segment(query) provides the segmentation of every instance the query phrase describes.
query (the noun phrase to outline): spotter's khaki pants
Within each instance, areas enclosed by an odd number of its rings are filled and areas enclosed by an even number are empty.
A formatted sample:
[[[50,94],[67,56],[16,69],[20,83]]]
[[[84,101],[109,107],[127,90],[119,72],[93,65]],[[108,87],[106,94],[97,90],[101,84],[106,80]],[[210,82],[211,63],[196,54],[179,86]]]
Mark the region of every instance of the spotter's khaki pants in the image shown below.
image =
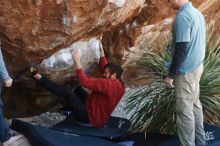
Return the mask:
[[[175,92],[175,101],[176,99],[175,109],[177,117],[177,133],[179,138],[182,145],[183,146],[205,145],[205,135],[203,123],[203,114],[202,107],[201,103],[199,99],[200,93],[200,86],[199,84],[202,72],[203,72],[203,65],[201,65],[191,72],[184,75],[177,75],[174,80]]]

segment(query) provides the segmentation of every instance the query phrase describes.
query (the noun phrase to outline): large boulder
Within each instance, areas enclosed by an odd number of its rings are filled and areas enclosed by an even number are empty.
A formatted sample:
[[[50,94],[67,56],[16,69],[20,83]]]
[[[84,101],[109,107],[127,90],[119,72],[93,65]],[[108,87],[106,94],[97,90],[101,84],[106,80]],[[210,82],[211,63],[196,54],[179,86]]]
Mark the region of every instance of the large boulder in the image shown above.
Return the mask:
[[[44,59],[50,56],[57,51],[70,45],[78,40],[89,39],[95,36],[101,35],[102,33],[135,16],[139,13],[144,3],[144,0],[71,0],[0,0],[1,17],[0,20],[0,36],[2,43],[2,49],[4,49],[4,53],[7,59],[10,72],[14,75],[18,76],[27,65],[28,63],[33,62],[39,63]]]
[[[63,83],[68,81],[72,83],[70,79],[74,76],[74,66],[71,62],[69,50],[73,49],[75,43],[84,44],[88,44],[93,37],[100,37],[103,33],[132,18],[139,13],[144,3],[144,0],[0,0],[0,38],[3,46],[1,46],[5,61],[10,74],[14,80],[13,88],[4,90],[4,100],[7,113],[11,116],[25,116],[38,113],[46,110],[57,101],[59,101],[58,98],[36,85],[34,81],[29,77],[26,76],[26,71],[29,64],[33,63],[39,65],[39,69],[49,77],[54,80]],[[85,71],[89,71],[91,65],[98,61],[97,53],[91,48],[87,49],[83,48],[81,51],[84,53],[82,58]],[[65,50],[58,52],[58,51],[63,49]],[[64,63],[61,59],[60,58],[64,59]]]

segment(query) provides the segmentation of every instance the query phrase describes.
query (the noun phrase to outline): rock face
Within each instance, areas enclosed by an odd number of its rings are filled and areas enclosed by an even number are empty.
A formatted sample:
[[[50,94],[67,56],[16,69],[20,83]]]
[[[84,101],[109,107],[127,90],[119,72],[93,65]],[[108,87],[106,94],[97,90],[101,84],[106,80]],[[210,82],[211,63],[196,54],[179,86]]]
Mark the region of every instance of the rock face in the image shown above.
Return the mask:
[[[135,64],[131,64],[130,61],[138,56],[132,52],[142,53],[143,49],[142,46],[146,43],[156,45],[164,41],[170,33],[172,22],[175,12],[169,5],[167,0],[73,0],[0,0],[0,36],[4,57],[7,63],[8,70],[15,80],[14,88],[5,90],[5,102],[6,108],[10,116],[27,116],[42,112],[55,105],[62,100],[38,86],[34,80],[26,76],[25,70],[28,64],[33,62],[39,64],[39,70],[53,80],[61,84],[68,83],[72,84],[74,81],[74,65],[69,52],[73,49],[78,49],[82,55],[82,61],[84,69],[88,72],[92,71],[91,66],[99,60],[98,42],[101,40],[108,58],[112,62],[122,65],[125,71],[124,80],[128,81],[132,78],[137,78],[146,74],[135,69]],[[219,35],[220,29],[220,0],[192,0],[193,5],[200,8],[206,18],[207,22],[215,22],[216,31],[216,35]]]
[[[91,38],[90,40],[86,41],[78,41],[67,47],[59,51],[50,57],[42,61],[43,62],[39,65],[39,69],[42,74],[46,74],[48,76],[53,80],[58,82],[63,81],[67,78],[67,80],[75,76],[75,72],[74,61],[72,60],[72,56],[71,51],[75,49],[76,50],[80,53],[81,58],[81,62],[84,70],[90,75],[93,70],[93,64],[97,64],[98,63],[100,58],[99,45],[101,42],[96,38]]]
[[[88,41],[95,36],[98,37],[106,31],[111,29],[119,24],[123,23],[139,13],[144,3],[144,0],[6,0],[0,0],[0,37],[2,44],[2,49],[7,67],[15,82],[14,87],[10,89],[6,89],[4,97],[6,110],[11,116],[22,115],[24,116],[41,112],[49,108],[48,104],[58,100],[53,95],[38,87],[34,81],[26,77],[25,72],[29,63],[39,63],[43,62],[40,66],[40,70],[50,72],[45,72],[51,79],[55,78],[61,81],[65,81],[62,76],[69,77],[73,75],[73,66],[69,66],[69,70],[66,70],[66,66],[63,68],[59,68],[59,72],[56,68],[51,69],[47,62],[51,62],[52,61],[42,61],[50,57],[53,58],[59,55],[50,56],[58,51],[70,47],[75,41]],[[99,58],[93,59],[94,60],[86,59],[89,61],[84,63],[86,69]],[[87,52],[93,52],[91,50]],[[58,54],[62,54],[59,51]],[[54,66],[57,66],[55,62]]]
[[[7,61],[11,72],[15,75],[30,62],[39,62],[48,57],[58,50],[68,46],[74,42],[81,39],[88,39],[94,36],[100,35],[104,32],[138,14],[144,2],[143,0],[6,0],[0,0],[0,10],[1,8],[0,17],[1,15],[0,24],[0,34],[2,42],[2,47],[4,50],[7,58],[14,58]],[[13,66],[15,62],[19,66],[17,67]]]

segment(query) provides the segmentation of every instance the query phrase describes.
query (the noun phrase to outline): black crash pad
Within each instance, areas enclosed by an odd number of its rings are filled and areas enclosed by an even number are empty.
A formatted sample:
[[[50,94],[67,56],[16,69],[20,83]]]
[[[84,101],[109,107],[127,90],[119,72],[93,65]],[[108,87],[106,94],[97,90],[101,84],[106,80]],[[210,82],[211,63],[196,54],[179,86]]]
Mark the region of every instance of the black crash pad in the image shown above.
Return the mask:
[[[120,142],[116,140],[112,142],[105,139],[104,140],[102,136],[98,137],[95,137],[95,135],[91,136],[86,136],[86,134],[82,136],[77,136],[73,134],[66,132],[54,130],[32,125],[31,124],[16,120],[13,120],[11,128],[15,130],[24,134],[29,140],[33,146],[38,145],[46,146],[45,143],[48,145],[62,145],[67,146],[71,145],[73,146],[77,145],[82,146],[94,146],[92,145],[99,146],[115,146],[119,146],[119,144],[113,142]],[[179,146],[180,144],[179,140],[177,136],[168,135],[156,134],[134,133],[122,138],[119,140],[126,141],[134,141],[134,145],[132,146]],[[206,123],[204,124],[207,142],[207,146],[220,146],[220,127],[210,125]],[[60,124],[65,127],[64,123]],[[116,126],[111,126],[116,128],[117,127],[117,123]],[[92,128],[90,127],[83,127],[86,128]],[[96,130],[97,132],[97,127]]]
[[[45,128],[27,123],[19,120],[14,119],[12,122],[11,127],[14,130],[24,134],[27,138],[31,144],[33,146],[121,146],[120,144],[114,143],[110,141],[99,138],[94,137],[82,136],[72,134],[61,132],[56,131],[51,129]]]
[[[131,124],[132,123],[128,120],[123,118],[115,117],[112,116],[108,121],[103,128],[95,128],[91,126],[83,124],[77,123],[75,119],[70,117],[66,118],[65,120],[58,124],[51,127],[51,129],[68,133],[77,134],[87,136],[93,136],[97,137],[114,139],[123,137],[126,133]]]

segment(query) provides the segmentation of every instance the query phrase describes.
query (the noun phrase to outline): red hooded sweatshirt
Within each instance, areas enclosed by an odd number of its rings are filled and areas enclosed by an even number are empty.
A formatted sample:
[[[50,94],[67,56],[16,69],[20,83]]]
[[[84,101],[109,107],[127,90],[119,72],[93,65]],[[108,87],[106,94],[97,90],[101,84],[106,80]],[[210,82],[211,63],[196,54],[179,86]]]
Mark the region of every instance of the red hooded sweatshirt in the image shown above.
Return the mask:
[[[84,72],[82,69],[77,69],[76,72],[77,77],[81,85],[82,86],[92,90],[92,93],[87,96],[86,99],[86,106],[90,123],[91,124],[95,127],[103,127],[111,115],[111,114],[115,108],[122,97],[125,91],[123,83],[119,80],[115,80],[107,78],[100,78],[88,77]],[[101,57],[99,62],[100,68],[101,66],[102,70],[107,63],[107,61],[105,57]]]

